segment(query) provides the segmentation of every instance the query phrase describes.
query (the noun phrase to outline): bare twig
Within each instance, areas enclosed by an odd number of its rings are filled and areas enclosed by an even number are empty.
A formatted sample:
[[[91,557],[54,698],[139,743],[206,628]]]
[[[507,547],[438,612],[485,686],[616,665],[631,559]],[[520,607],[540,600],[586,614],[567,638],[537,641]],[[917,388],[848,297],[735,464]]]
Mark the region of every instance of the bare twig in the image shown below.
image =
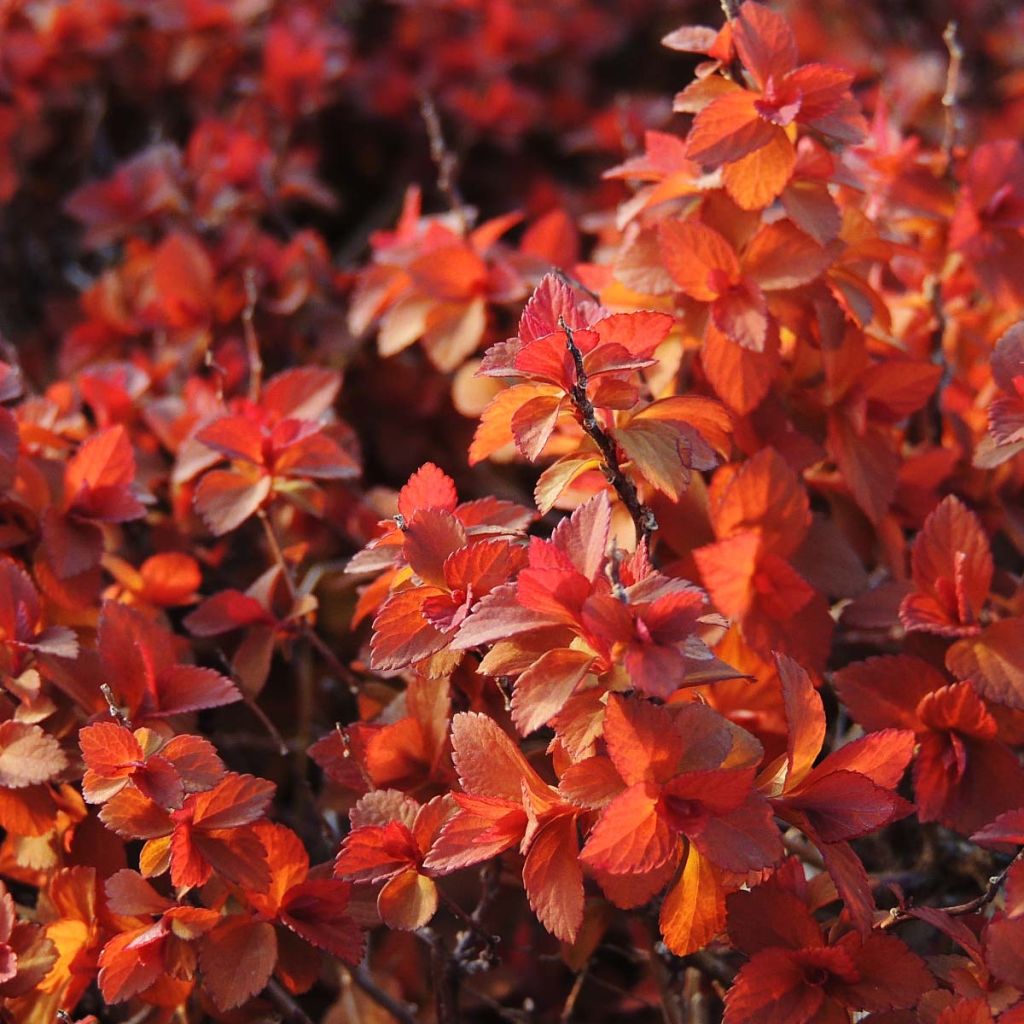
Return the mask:
[[[664,1024],[684,1024],[684,1020],[682,1008],[679,998],[679,991],[680,987],[672,976],[665,958],[659,950],[664,948],[658,939],[654,945],[649,961],[650,968],[660,996],[660,1006]]]
[[[457,183],[458,159],[448,146],[445,140],[439,114],[435,102],[428,92],[422,91],[420,109],[428,135],[431,156],[437,168],[438,174],[438,188],[445,197],[450,209],[457,216],[463,235],[468,232],[470,225],[470,218]]]
[[[246,302],[241,316],[249,366],[249,385],[248,394],[249,400],[255,403],[259,400],[262,382],[263,364],[254,324],[254,314],[258,296],[255,271],[250,267],[244,272],[244,283]]]
[[[731,985],[737,972],[725,959],[708,950],[702,950],[692,954],[687,960],[703,974],[724,986]]]
[[[948,52],[949,58],[945,88],[941,101],[944,111],[944,128],[941,147],[945,159],[946,173],[951,175],[954,150],[957,143],[961,119],[958,98],[964,52],[957,33],[958,27],[956,20],[950,20],[942,36]]]
[[[739,5],[737,0],[720,0],[720,6],[727,20],[731,21],[739,14]]]
[[[284,580],[294,612],[300,598],[292,567],[288,563],[272,520],[265,509],[260,509],[258,515],[263,527],[268,546]],[[307,617],[298,620],[301,633],[320,654],[339,678],[347,685],[354,706],[359,680],[337,657],[315,631]],[[311,719],[312,709],[312,675],[307,675],[309,691],[300,695],[300,733],[309,733],[309,727],[302,715],[307,714]],[[304,748],[300,755],[301,765],[304,769],[305,754]]]
[[[493,860],[483,866],[480,872],[481,892],[476,906],[470,915],[457,908],[468,927],[460,933],[454,953],[454,960],[460,970],[465,973],[488,969],[497,959],[495,948],[498,938],[490,934],[482,927],[483,921],[498,895],[500,869]],[[452,907],[452,901],[446,900],[446,905]]]
[[[496,939],[485,931],[478,920],[470,913],[465,910],[447,893],[438,886],[438,891],[442,904],[468,929],[472,932],[483,946],[492,947]]]
[[[819,851],[800,833],[794,830],[783,835],[782,839],[784,847],[788,853],[796,856],[802,861],[820,871],[825,870],[825,863]]]
[[[458,993],[460,975],[455,962],[446,949],[440,936],[430,928],[420,928],[417,933],[428,945],[430,950],[431,974],[437,1024],[459,1024]]]
[[[560,1024],[567,1024],[571,1019],[578,999],[589,972],[589,964],[583,967],[576,975],[572,986],[566,999],[559,1017]]]
[[[601,452],[604,464],[603,468],[606,477],[629,512],[635,527],[637,542],[649,543],[652,535],[657,530],[658,525],[652,510],[641,502],[635,485],[625,474],[620,465],[616,443],[598,421],[594,406],[587,393],[588,379],[584,364],[582,353],[576,344],[573,330],[561,316],[558,323],[566,337],[566,346],[573,359],[575,370],[575,382],[570,393],[581,426]]]
[[[400,1002],[379,986],[367,969],[363,965],[349,972],[351,979],[363,992],[395,1018],[401,1024],[417,1024],[418,1019],[416,1007]]]
[[[295,1000],[284,988],[276,978],[271,978],[264,990],[264,994],[277,1008],[282,1015],[282,1021],[286,1024],[315,1024],[312,1020]]]
[[[997,897],[1010,871],[1016,864],[1024,862],[1024,847],[1021,847],[1011,862],[998,874],[990,878],[983,892],[970,900],[952,906],[933,908],[953,917],[975,913],[983,909]],[[914,917],[913,908],[903,907],[892,907],[888,916],[873,927],[878,930],[888,930]]]
[[[266,510],[262,508],[256,513],[263,527],[267,542],[273,557],[280,570],[293,605],[298,601],[298,592],[291,568],[288,564],[284,554],[283,549],[273,524]]]
[[[280,732],[251,695],[247,693],[245,688],[235,673],[229,660],[223,650],[218,648],[216,652],[225,673],[235,684],[242,696],[242,700],[253,713],[267,732],[270,739],[274,745],[279,756],[286,756],[289,752],[289,747]]]
[[[283,757],[289,755],[289,747],[281,734],[269,717],[252,697],[246,694],[240,685],[239,689],[243,694],[243,700],[267,731],[272,742],[276,745],[277,753]]]
[[[333,672],[343,681],[347,684],[353,697],[358,693],[360,685],[359,677],[339,659],[324,641],[309,624],[304,624],[304,632],[313,646],[319,652]]]
[[[118,704],[111,688],[107,683],[101,683],[100,688],[108,707],[108,712],[113,719],[126,728],[132,729],[132,724],[125,708]]]
[[[601,301],[600,296],[585,284],[577,278],[560,268],[555,268],[554,272],[557,277],[570,287],[584,293],[596,303],[600,305]]]
[[[318,652],[338,678],[346,684],[353,698],[358,693],[360,681],[353,671],[345,666],[315,630],[308,620],[303,618],[299,624],[303,634]],[[293,606],[299,601],[299,591],[292,569],[285,557],[282,545],[272,521],[266,510],[262,509],[257,513],[262,523],[269,548],[276,563],[280,569]]]

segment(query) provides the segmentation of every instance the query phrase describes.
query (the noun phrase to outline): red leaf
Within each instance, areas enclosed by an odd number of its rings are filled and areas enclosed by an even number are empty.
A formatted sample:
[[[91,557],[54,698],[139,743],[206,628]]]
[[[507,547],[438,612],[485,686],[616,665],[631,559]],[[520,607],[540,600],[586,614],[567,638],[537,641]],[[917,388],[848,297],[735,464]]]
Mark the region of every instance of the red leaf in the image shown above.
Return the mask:
[[[204,986],[219,1009],[228,1010],[240,1006],[263,989],[270,979],[277,957],[277,941],[273,926],[269,922],[253,921],[246,915],[233,915],[203,938],[199,951],[199,962]]]
[[[116,426],[93,434],[86,439],[66,466],[64,482],[66,511],[82,518],[112,522],[121,522],[139,518],[145,514],[145,509],[131,491],[135,478],[135,459],[129,439],[123,427]]]
[[[357,924],[347,913],[351,887],[348,883],[322,879],[306,881],[288,891],[279,918],[288,928],[315,946],[353,966],[359,963],[362,957],[364,937]]]
[[[433,463],[426,463],[412,475],[400,492],[398,503],[399,512],[408,523],[416,512],[426,509],[436,508],[449,512],[454,512],[458,503],[457,493],[453,481]]]
[[[929,631],[950,637],[979,632],[978,618],[989,592],[993,574],[993,562],[988,540],[977,518],[955,496],[949,496],[931,512],[915,542],[912,553],[912,571],[916,592],[907,596],[901,605],[900,616],[907,629]]]
[[[244,522],[260,508],[270,493],[272,480],[269,476],[258,474],[249,475],[230,470],[211,470],[203,476],[196,488],[194,500],[195,509],[211,532],[218,537],[233,530]]]
[[[757,94],[740,89],[727,92],[715,99],[696,116],[687,139],[686,157],[706,166],[716,166],[740,159],[772,142],[782,129],[762,118],[756,106]]]
[[[724,1024],[806,1024],[815,1019],[825,1000],[823,986],[808,985],[805,981],[804,970],[791,951],[780,949],[767,949],[754,956],[739,972],[726,994]]]
[[[342,377],[338,370],[313,366],[304,366],[290,369],[277,374],[264,383],[260,396],[260,406],[280,419],[289,418],[312,421],[320,420],[331,408],[341,387]]]
[[[247,415],[223,416],[209,424],[196,434],[197,439],[203,444],[231,460],[240,460],[259,466],[264,464],[264,436],[257,421]]]
[[[945,685],[947,679],[926,662],[909,656],[902,655],[873,658],[847,666],[833,674],[832,682],[843,703],[855,721],[870,731],[894,727],[920,731],[922,726],[916,710],[920,700],[930,692]]]

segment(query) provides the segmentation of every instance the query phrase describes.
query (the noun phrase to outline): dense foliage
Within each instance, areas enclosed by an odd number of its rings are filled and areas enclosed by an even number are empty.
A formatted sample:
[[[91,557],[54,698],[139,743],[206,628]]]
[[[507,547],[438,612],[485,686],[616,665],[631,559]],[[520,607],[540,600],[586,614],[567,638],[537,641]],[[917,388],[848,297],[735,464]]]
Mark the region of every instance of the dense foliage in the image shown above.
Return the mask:
[[[232,0],[17,0],[0,10],[0,916],[0,1019],[17,1024],[600,1021],[749,1024],[1023,1024],[1024,988],[1024,10],[990,0],[942,5],[823,3],[689,5],[661,0],[410,0],[386,4]]]

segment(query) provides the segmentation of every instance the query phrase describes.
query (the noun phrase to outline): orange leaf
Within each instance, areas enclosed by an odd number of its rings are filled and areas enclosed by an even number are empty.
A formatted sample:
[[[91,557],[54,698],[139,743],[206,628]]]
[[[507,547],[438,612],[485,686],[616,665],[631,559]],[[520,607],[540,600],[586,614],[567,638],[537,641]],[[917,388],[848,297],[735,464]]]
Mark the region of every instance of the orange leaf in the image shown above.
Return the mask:
[[[766,145],[725,166],[723,176],[726,190],[739,207],[745,210],[762,210],[776,200],[789,183],[796,164],[796,149],[785,133],[776,133]]]
[[[511,738],[489,717],[483,714],[462,712],[453,717],[451,731],[454,764],[464,790],[474,795],[504,798],[518,805],[522,802],[524,788],[536,804],[542,807],[554,803],[556,799],[550,788],[535,772]]]
[[[512,719],[523,736],[527,735],[546,724],[558,713],[579,684],[586,676],[595,659],[592,654],[567,648],[556,648],[545,653],[528,669],[517,678],[512,699]]]
[[[434,880],[412,869],[398,873],[386,883],[378,895],[377,906],[382,920],[388,927],[411,931],[426,925],[436,913],[438,902],[438,891]]]
[[[557,938],[567,942],[574,942],[583,920],[584,902],[583,875],[579,860],[579,849],[575,814],[560,814],[541,825],[531,841],[524,864],[523,880],[530,905],[543,926]]]
[[[58,740],[44,731],[40,726],[11,720],[0,723],[0,786],[12,789],[18,789],[47,781],[67,766],[67,760]]]
[[[946,651],[946,667],[960,680],[970,680],[981,696],[993,702],[1018,710],[1024,710],[1024,618],[1007,618],[991,624],[976,636],[964,637]]]
[[[931,632],[946,636],[954,636],[977,632],[979,615],[988,597],[994,570],[989,541],[977,517],[952,495],[944,499],[929,515],[915,541],[911,556],[912,574],[916,592],[907,596],[900,607],[900,617],[907,629]]]
[[[829,252],[787,220],[781,220],[766,226],[758,233],[745,251],[742,261],[744,276],[756,282],[764,291],[791,289],[808,284],[820,276],[832,261]]]
[[[719,233],[701,223],[673,220],[659,225],[662,255],[666,267],[679,289],[692,298],[704,302],[713,302],[730,285],[739,280],[740,264],[732,245]]]
[[[624,791],[605,807],[599,819],[591,831],[581,854],[581,859],[591,867],[615,874],[634,874],[655,870],[664,864],[677,851],[679,840],[659,811],[659,791],[653,784],[640,782]]]
[[[740,88],[719,96],[696,115],[687,140],[686,157],[706,166],[716,166],[740,159],[772,142],[777,135],[784,134],[784,130],[761,117],[756,106],[757,95]]]
[[[699,950],[710,944],[725,928],[725,899],[720,879],[714,867],[692,844],[689,844],[683,872],[666,893],[661,908],[659,922],[662,936],[669,949],[678,956],[684,956]]]

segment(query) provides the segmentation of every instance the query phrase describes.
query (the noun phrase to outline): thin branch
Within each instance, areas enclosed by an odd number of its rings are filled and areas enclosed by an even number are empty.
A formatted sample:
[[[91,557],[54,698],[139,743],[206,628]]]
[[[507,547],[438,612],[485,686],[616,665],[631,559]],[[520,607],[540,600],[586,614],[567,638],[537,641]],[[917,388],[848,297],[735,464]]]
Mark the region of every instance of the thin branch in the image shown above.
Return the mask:
[[[1021,847],[1012,860],[1000,873],[990,878],[983,892],[970,900],[951,906],[933,908],[953,917],[973,914],[983,909],[997,897],[1011,869],[1018,863],[1024,863],[1024,847]],[[901,907],[892,907],[889,912],[889,916],[873,926],[878,930],[888,930],[907,920],[914,918],[913,908]]]
[[[294,612],[300,599],[299,591],[292,568],[288,563],[280,540],[271,518],[265,509],[260,509],[257,513],[263,527],[268,546],[284,580]],[[355,698],[358,692],[359,679],[337,657],[315,631],[307,617],[298,620],[301,633],[320,654],[339,678],[347,685],[352,701],[352,710],[355,710]],[[305,758],[304,750],[301,757]],[[311,699],[307,693],[307,700]]]
[[[417,1008],[399,1001],[379,986],[367,969],[362,965],[350,971],[351,979],[363,992],[395,1018],[401,1024],[418,1024]]]
[[[659,528],[653,511],[641,502],[635,485],[625,474],[620,465],[616,443],[598,421],[594,406],[587,393],[588,381],[582,353],[575,342],[574,331],[561,316],[558,322],[566,337],[566,346],[573,359],[575,370],[575,380],[570,395],[582,428],[600,450],[604,463],[604,474],[629,512],[634,524],[638,544],[642,542],[649,544],[652,534]]]
[[[599,305],[601,305],[601,298],[598,294],[577,278],[560,268],[554,268],[554,275],[571,288],[582,292]]]
[[[282,1021],[286,1024],[315,1024],[312,1020],[290,994],[284,988],[278,980],[272,977],[265,988],[264,993],[267,997],[277,1008],[282,1015]]]
[[[724,986],[731,986],[737,972],[725,959],[708,950],[702,950],[688,956],[688,963],[710,978]]]
[[[246,302],[241,316],[249,366],[249,383],[248,396],[250,401],[255,403],[259,400],[262,384],[263,364],[254,324],[254,314],[258,296],[255,271],[250,267],[244,272],[244,283]]]
[[[782,839],[784,847],[788,853],[796,856],[803,862],[812,866],[819,871],[825,870],[825,863],[819,851],[800,833],[794,830],[783,835]]]
[[[731,21],[739,14],[739,5],[737,0],[720,0],[720,6],[727,20]]]
[[[291,568],[288,564],[284,554],[283,549],[272,522],[266,510],[262,508],[256,512],[263,526],[265,535],[273,557],[281,572],[293,606],[298,600],[298,592]]]
[[[278,755],[283,757],[289,754],[290,748],[279,731],[269,717],[252,697],[245,693],[244,688],[238,686],[243,695],[243,700],[246,705],[250,709],[266,730],[271,740],[276,746]]]
[[[499,890],[500,870],[496,862],[491,861],[484,864],[480,872],[481,892],[476,906],[470,915],[465,918],[468,928],[460,933],[454,953],[454,962],[462,973],[471,973],[489,969],[497,960],[496,947],[499,938],[488,933],[482,926],[483,921],[497,897]]]
[[[248,693],[235,673],[231,664],[224,651],[218,648],[216,652],[225,673],[235,684],[242,697],[242,701],[254,714],[266,731],[279,756],[287,756],[290,748],[277,728],[252,696]]]
[[[664,1024],[684,1024],[683,1010],[679,1000],[677,991],[680,987],[673,978],[665,959],[660,950],[664,948],[661,942],[656,940],[649,961],[651,972],[658,989],[660,998],[660,1006]]]
[[[442,904],[468,929],[475,934],[478,940],[486,947],[494,946],[495,937],[487,933],[482,927],[479,921],[475,919],[473,915],[465,910],[447,893],[438,886],[438,891]]]
[[[964,52],[957,33],[958,27],[956,20],[950,20],[943,33],[943,40],[946,46],[949,58],[945,88],[941,101],[944,111],[944,128],[941,147],[945,160],[946,173],[951,174],[954,150],[957,143],[961,120],[958,100]]]
[[[321,655],[335,674],[347,684],[353,696],[358,693],[361,681],[358,676],[339,659],[320,636],[316,633],[314,627],[304,623],[304,635],[308,638],[312,645]]]
[[[106,702],[110,716],[121,725],[128,729],[132,729],[132,724],[125,708],[118,704],[111,688],[107,683],[101,683],[100,688]]]
[[[464,235],[468,232],[470,225],[470,218],[457,184],[458,166],[458,159],[448,146],[445,140],[439,114],[435,102],[428,92],[422,91],[420,109],[427,132],[431,156],[437,168],[438,174],[438,188],[445,197],[451,210],[459,220],[461,230]]]
[[[346,683],[353,698],[357,695],[361,682],[354,672],[342,663],[326,643],[316,632],[307,619],[303,618],[300,622],[302,633],[323,658],[338,678]],[[294,608],[299,599],[299,589],[296,583],[292,569],[288,564],[284,554],[283,547],[270,517],[264,509],[259,509],[258,515],[263,526],[268,545],[275,561],[280,569]]]
[[[460,1018],[458,1003],[459,973],[455,963],[446,950],[440,936],[430,928],[421,928],[416,933],[428,944],[430,951],[431,973],[437,1024],[459,1024]]]
[[[575,1006],[587,977],[589,972],[589,964],[586,964],[576,975],[573,984],[566,999],[559,1017],[560,1024],[569,1024],[575,1009]]]

